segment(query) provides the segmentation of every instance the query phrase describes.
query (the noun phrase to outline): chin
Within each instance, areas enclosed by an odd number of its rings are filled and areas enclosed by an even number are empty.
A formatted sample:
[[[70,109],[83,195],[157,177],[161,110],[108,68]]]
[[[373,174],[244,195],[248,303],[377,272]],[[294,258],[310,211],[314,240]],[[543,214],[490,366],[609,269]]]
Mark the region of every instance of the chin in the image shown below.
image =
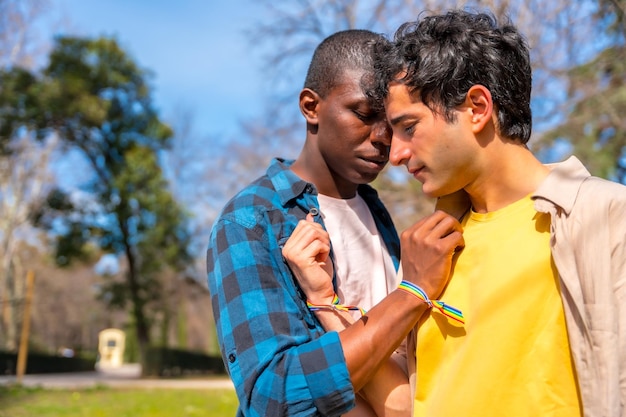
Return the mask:
[[[423,191],[423,193],[426,197],[434,199],[436,199],[442,196],[444,194],[439,193],[435,193]]]
[[[427,197],[432,198],[437,198],[441,197],[445,195],[444,191],[438,188],[434,188],[429,186],[429,185],[425,183],[423,184],[422,185],[422,191]]]
[[[367,184],[372,182],[378,177],[378,173],[375,174],[371,173],[361,173],[359,177],[355,182],[357,184]]]

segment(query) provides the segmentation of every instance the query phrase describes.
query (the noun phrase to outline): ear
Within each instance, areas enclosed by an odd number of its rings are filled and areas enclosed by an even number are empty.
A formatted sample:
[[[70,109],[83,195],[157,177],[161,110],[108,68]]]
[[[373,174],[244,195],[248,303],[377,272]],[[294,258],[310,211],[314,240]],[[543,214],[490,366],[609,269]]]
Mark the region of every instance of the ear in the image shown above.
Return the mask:
[[[306,120],[307,124],[314,125],[318,125],[318,106],[320,102],[320,98],[318,94],[314,91],[308,88],[304,88],[300,93],[299,100],[299,104],[300,110]]]
[[[493,101],[490,91],[484,85],[476,84],[471,87],[468,91],[466,99],[466,104],[471,118],[472,132],[477,133],[483,130],[486,124],[492,120],[493,112]]]

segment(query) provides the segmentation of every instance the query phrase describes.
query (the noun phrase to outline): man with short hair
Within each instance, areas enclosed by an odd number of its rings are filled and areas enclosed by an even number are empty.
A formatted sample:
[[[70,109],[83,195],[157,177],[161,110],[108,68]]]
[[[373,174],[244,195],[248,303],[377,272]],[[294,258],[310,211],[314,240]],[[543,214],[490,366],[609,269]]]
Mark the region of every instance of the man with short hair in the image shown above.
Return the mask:
[[[391,218],[373,188],[367,185],[376,178],[388,161],[390,131],[380,104],[375,103],[368,97],[367,88],[371,83],[373,66],[372,45],[384,37],[365,30],[349,30],[332,35],[321,43],[315,51],[299,101],[301,111],[306,121],[306,138],[302,151],[295,161],[274,160],[265,174],[236,195],[225,207],[213,227],[207,258],[208,280],[223,360],[235,386],[240,403],[238,415],[261,416],[321,415],[326,416],[410,416],[411,400],[406,372],[391,356],[425,309],[423,304],[396,290],[398,284],[399,240]],[[332,237],[332,251],[328,240],[323,263],[335,265],[331,297],[307,298],[283,259],[283,249],[299,251],[299,243],[306,244],[308,233],[326,233],[327,228]],[[374,332],[381,341],[375,345],[360,336],[363,322],[347,327],[361,316],[360,310],[368,310],[367,332]],[[446,246],[455,247],[460,236],[452,221],[437,233],[448,235]],[[404,306],[382,315],[376,306],[389,292],[382,305],[408,299]],[[442,277],[432,288],[442,289],[446,282]],[[423,259],[429,259],[429,249],[425,247]],[[441,256],[438,246],[433,256]]]

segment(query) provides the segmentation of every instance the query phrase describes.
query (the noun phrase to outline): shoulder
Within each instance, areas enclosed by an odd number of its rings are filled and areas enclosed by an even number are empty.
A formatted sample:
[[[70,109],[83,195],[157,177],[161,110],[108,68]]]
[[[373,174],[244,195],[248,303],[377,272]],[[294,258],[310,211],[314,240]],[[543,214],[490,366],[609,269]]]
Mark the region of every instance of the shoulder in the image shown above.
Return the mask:
[[[599,212],[608,206],[622,206],[626,200],[626,186],[612,181],[593,176],[576,157],[572,156],[565,161],[555,164],[548,165],[550,172],[546,178],[533,195],[533,199],[546,200],[568,213],[579,210]],[[540,206],[544,205],[540,202]]]
[[[280,206],[280,204],[277,193],[273,186],[272,181],[265,175],[260,177],[242,189],[226,203],[216,220],[216,223],[227,221],[242,222],[252,224],[256,224],[263,215],[268,211]]]
[[[234,213],[238,216],[259,216],[273,210],[286,210],[292,200],[296,199],[308,190],[306,182],[301,179],[289,169],[293,161],[276,158],[269,165],[265,174],[254,181],[237,193],[223,208],[218,219],[231,219]]]
[[[604,230],[611,235],[622,236],[618,238],[623,241],[623,236],[626,231],[626,216],[623,215],[626,211],[626,186],[621,184],[597,177],[591,176],[584,180],[580,187],[573,206],[569,216],[571,225],[587,234],[598,234],[600,230]]]
[[[605,205],[617,205],[622,206],[626,204],[626,186],[619,183],[593,176],[588,176],[582,183],[576,200],[577,204],[581,204],[596,205],[600,204]]]

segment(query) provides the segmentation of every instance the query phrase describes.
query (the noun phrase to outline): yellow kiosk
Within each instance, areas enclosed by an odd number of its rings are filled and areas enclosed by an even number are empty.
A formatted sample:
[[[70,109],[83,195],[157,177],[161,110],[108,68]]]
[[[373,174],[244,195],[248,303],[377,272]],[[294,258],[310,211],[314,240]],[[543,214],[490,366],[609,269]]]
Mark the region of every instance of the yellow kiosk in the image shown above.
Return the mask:
[[[96,364],[96,369],[103,369],[118,368],[122,366],[125,346],[125,334],[121,329],[109,328],[99,332],[99,358]]]

